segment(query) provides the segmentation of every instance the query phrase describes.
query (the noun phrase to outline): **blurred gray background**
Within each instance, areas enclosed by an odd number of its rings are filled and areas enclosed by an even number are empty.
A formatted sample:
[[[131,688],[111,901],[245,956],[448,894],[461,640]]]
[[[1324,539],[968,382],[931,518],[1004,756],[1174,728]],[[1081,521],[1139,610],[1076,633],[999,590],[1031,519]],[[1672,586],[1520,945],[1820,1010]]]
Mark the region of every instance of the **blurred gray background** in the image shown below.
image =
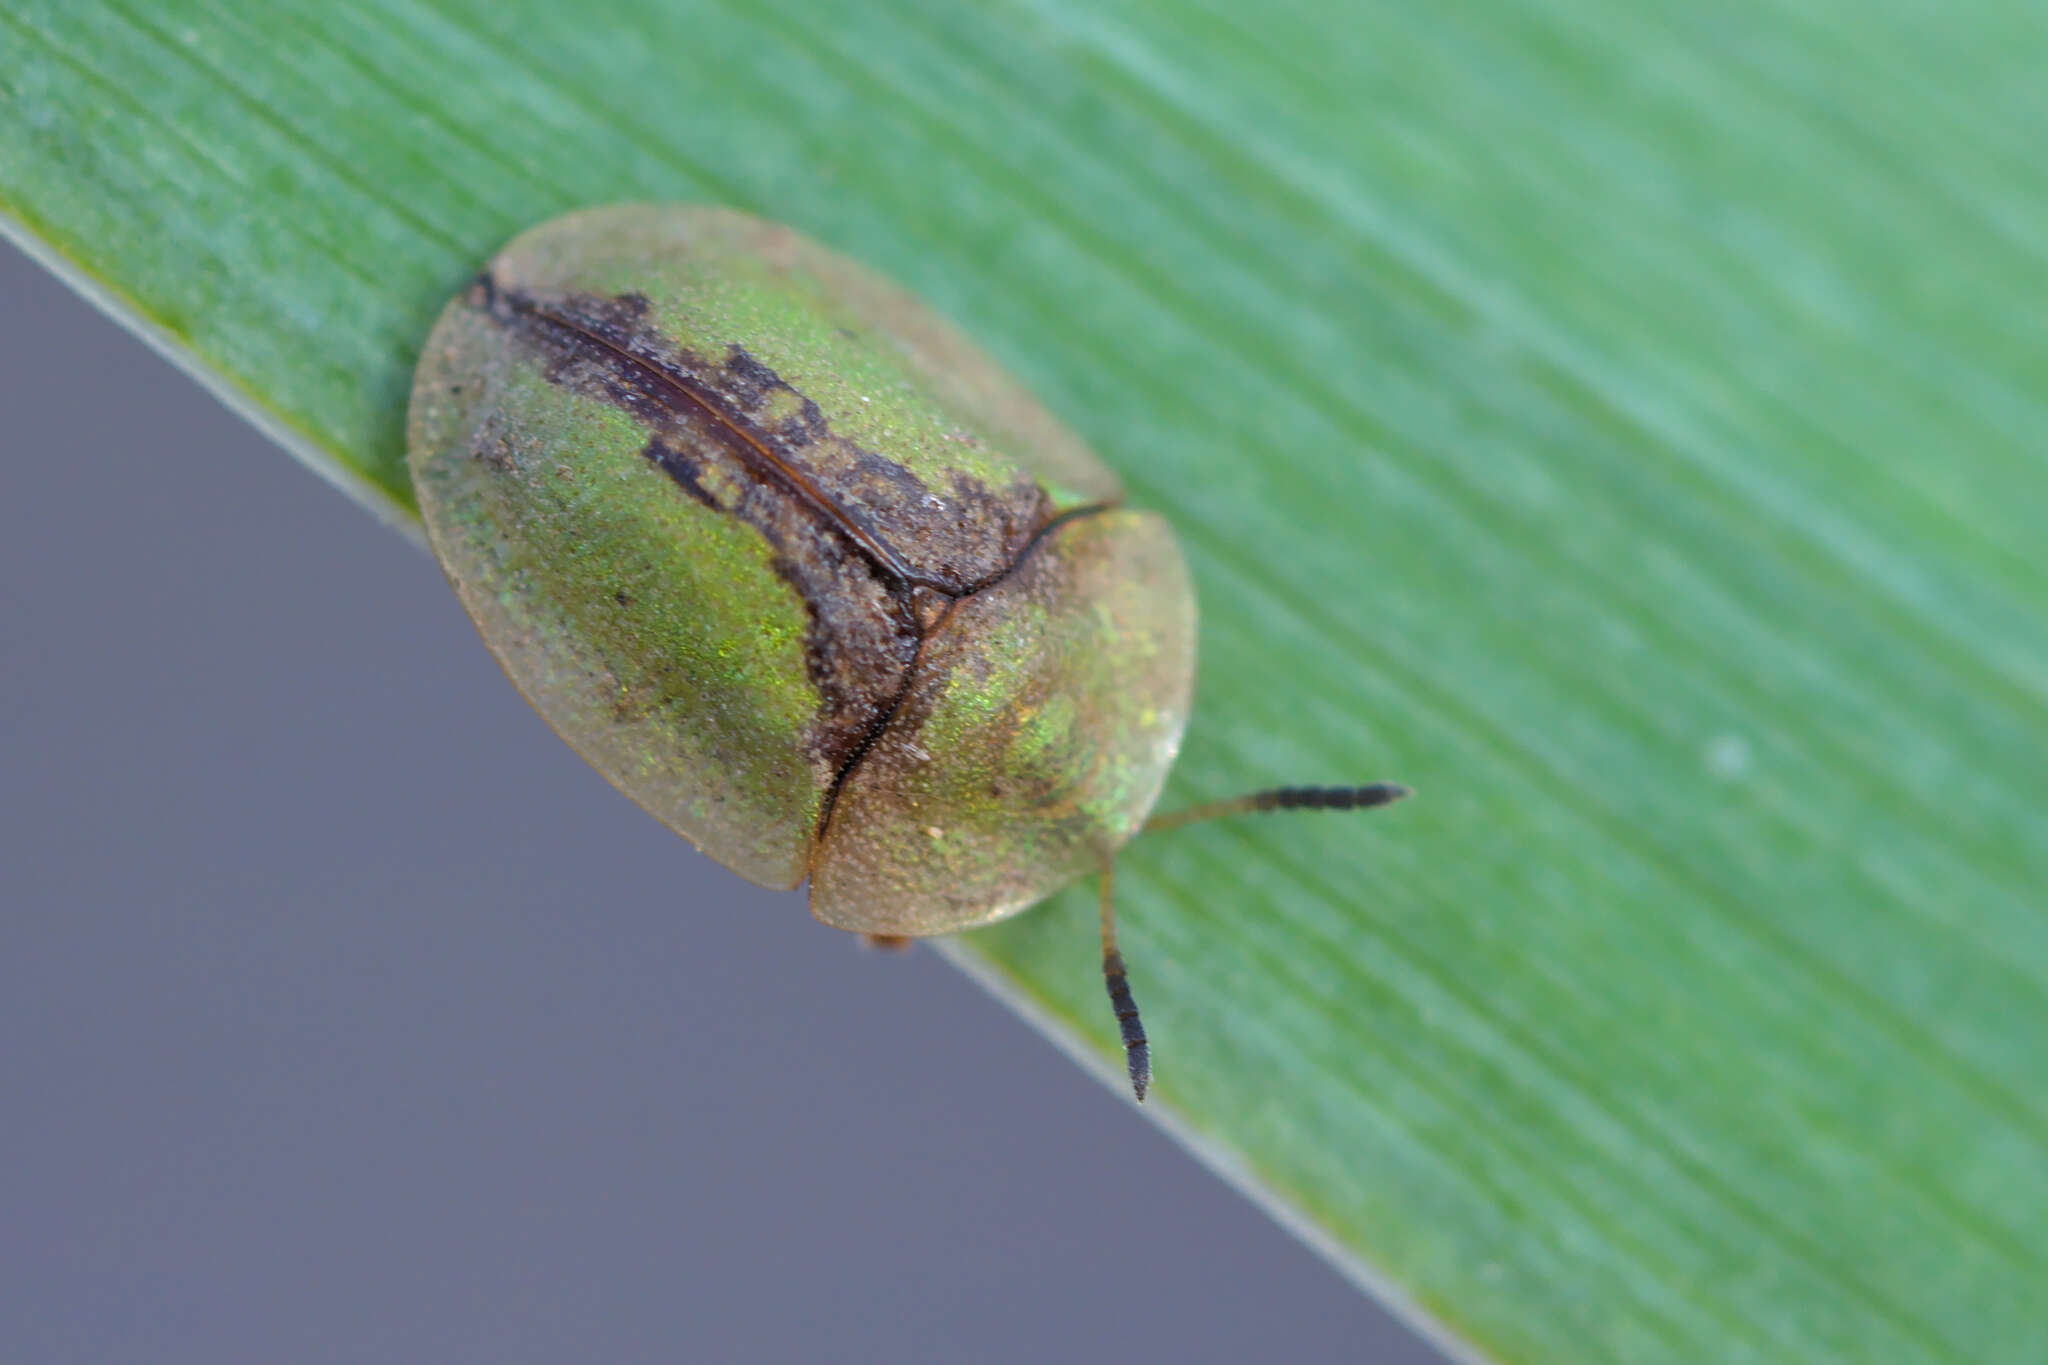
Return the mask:
[[[750,888],[665,832],[571,755],[503,681],[429,558],[325,485],[11,248],[0,243],[0,400],[8,471],[0,530],[0,1362],[567,1361],[1436,1361],[1437,1355],[930,951],[877,955],[808,920],[801,897]]]

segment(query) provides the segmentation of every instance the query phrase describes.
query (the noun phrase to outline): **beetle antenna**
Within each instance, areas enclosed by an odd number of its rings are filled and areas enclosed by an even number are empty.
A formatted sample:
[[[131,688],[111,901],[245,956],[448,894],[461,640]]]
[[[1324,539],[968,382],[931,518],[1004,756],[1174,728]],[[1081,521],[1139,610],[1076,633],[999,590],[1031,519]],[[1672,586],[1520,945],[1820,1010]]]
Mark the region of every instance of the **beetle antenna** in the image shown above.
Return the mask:
[[[1101,865],[1099,914],[1103,971],[1107,992],[1117,1019],[1126,1056],[1128,1074],[1137,1102],[1144,1103],[1150,1080],[1149,1046],[1128,980],[1125,966],[1117,945],[1113,898],[1114,862],[1106,857]]]
[[[1388,805],[1411,795],[1411,789],[1396,783],[1378,783],[1351,787],[1285,787],[1261,791],[1234,798],[1199,805],[1149,818],[1141,832],[1152,833],[1231,815],[1282,810],[1341,810],[1368,809]]]

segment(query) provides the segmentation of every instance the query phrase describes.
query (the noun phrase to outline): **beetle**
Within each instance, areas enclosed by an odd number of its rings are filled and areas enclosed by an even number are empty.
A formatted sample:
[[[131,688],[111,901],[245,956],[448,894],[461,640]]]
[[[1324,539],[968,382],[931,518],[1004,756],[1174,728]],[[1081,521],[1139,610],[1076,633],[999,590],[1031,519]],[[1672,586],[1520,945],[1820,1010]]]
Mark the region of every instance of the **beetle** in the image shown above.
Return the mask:
[[[915,298],[792,230],[726,208],[626,203],[571,212],[518,235],[445,307],[421,351],[408,416],[408,461],[430,543],[487,646],[540,714],[612,783],[679,834],[746,879],[781,888],[810,881],[809,908],[820,922],[891,944],[995,923],[1090,871],[1099,874],[1102,968],[1139,1101],[1149,1085],[1149,1050],[1115,938],[1112,865],[1136,834],[1246,810],[1372,808],[1408,794],[1398,785],[1279,789],[1147,820],[1183,738],[1194,676],[1195,604],[1185,561],[1164,518],[1127,507],[1112,474],[1023,389]]]

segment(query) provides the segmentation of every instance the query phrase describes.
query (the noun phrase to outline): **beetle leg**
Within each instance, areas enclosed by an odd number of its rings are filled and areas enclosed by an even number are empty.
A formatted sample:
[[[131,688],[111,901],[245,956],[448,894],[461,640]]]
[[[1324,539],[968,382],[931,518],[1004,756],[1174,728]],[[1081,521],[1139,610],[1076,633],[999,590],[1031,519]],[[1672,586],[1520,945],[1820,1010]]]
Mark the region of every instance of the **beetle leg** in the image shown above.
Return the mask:
[[[1149,1046],[1116,941],[1113,895],[1114,877],[1114,858],[1105,856],[1101,863],[1099,915],[1105,985],[1117,1020],[1126,1054],[1128,1075],[1137,1101],[1143,1104],[1150,1081]]]
[[[1151,817],[1143,826],[1142,833],[1160,832],[1193,823],[1237,814],[1281,810],[1336,810],[1367,809],[1387,805],[1413,794],[1409,788],[1395,783],[1377,783],[1354,787],[1286,787],[1266,790]]]
[[[884,934],[861,934],[859,937],[864,948],[892,952],[899,952],[908,949],[914,941],[910,936]]]

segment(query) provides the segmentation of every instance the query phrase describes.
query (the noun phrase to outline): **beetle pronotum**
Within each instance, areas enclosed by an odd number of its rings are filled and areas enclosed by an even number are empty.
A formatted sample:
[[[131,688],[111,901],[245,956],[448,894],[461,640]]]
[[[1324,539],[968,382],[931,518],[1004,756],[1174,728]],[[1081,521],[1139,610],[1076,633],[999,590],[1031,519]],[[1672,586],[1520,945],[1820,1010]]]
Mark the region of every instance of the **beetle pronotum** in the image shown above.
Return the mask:
[[[717,860],[757,883],[792,887],[809,878],[811,912],[825,923],[885,941],[954,932],[1007,918],[1090,870],[1099,873],[1103,968],[1138,1098],[1146,1094],[1150,1057],[1115,939],[1111,870],[1116,852],[1136,834],[1248,810],[1369,808],[1404,796],[1402,787],[1287,788],[1148,819],[1185,728],[1194,672],[1195,603],[1180,550],[1163,518],[1124,507],[1116,479],[1028,394],[912,297],[788,229],[715,207],[618,205],[558,217],[515,238],[445,309],[424,347],[412,395],[408,456],[428,534],[450,580],[505,672],[557,731],[626,794]]]

